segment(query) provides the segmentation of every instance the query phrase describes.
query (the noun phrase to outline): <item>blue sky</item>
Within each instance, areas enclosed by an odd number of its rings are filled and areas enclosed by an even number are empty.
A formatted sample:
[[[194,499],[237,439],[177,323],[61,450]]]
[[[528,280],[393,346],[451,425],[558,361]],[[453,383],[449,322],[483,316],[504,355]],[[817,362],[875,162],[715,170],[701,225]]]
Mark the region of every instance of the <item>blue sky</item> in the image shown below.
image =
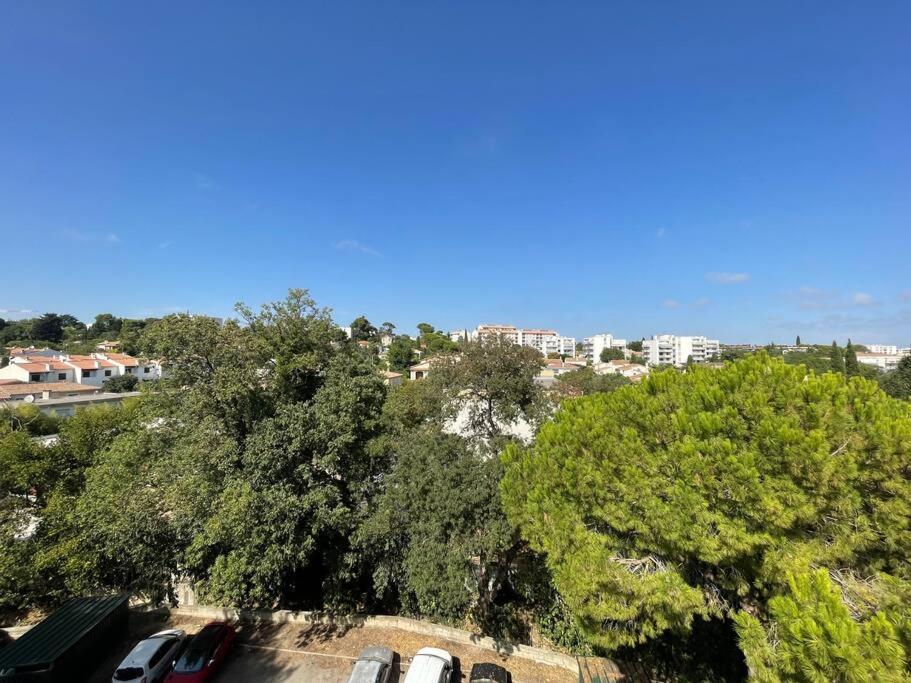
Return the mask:
[[[633,338],[655,333],[708,334],[730,342],[846,339],[911,344],[911,7],[910,3],[526,3],[118,3],[6,3],[0,23],[0,230],[2,241],[0,315],[11,319],[35,311],[142,316],[185,310],[225,315],[239,299],[253,305],[281,297],[289,287],[305,287],[344,324],[360,313],[409,331],[421,320],[449,329],[488,321],[552,327],[576,336],[605,331]]]

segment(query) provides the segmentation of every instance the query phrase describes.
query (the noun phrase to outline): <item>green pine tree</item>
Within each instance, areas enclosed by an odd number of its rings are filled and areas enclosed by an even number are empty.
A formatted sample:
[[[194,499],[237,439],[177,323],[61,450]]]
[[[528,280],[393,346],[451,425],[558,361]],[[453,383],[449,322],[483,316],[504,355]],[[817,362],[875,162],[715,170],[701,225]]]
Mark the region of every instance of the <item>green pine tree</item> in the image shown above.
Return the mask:
[[[860,374],[860,368],[855,350],[849,338],[845,353],[845,372],[848,377],[853,377]]]
[[[846,371],[845,364],[845,358],[844,353],[834,340],[833,340],[831,348],[830,363],[830,371],[836,373],[844,375]]]

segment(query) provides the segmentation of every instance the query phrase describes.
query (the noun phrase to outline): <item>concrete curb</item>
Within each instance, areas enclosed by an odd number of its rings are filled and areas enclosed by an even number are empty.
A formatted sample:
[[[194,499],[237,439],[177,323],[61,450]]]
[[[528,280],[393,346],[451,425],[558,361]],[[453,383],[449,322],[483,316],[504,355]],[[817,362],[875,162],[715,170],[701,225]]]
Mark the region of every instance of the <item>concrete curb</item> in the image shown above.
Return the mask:
[[[255,622],[335,625],[355,627],[364,626],[382,628],[393,628],[432,637],[442,638],[462,645],[471,646],[552,666],[563,668],[577,673],[579,669],[576,659],[570,655],[534,647],[509,643],[446,626],[398,616],[335,615],[323,612],[298,612],[287,610],[272,611],[264,610],[241,610],[194,605],[170,609],[172,614],[194,618]]]

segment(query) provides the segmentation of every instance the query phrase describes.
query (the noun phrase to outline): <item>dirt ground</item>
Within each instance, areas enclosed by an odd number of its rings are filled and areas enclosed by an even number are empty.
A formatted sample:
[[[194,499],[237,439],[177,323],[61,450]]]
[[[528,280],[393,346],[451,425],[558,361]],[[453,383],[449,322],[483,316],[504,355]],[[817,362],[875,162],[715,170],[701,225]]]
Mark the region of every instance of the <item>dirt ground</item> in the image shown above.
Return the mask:
[[[473,663],[487,661],[499,663],[511,672],[513,683],[577,683],[579,677],[566,669],[536,664],[527,660],[396,629],[383,629],[372,627],[334,627],[321,625],[279,624],[239,624],[237,645],[215,680],[224,683],[240,683],[252,680],[273,683],[345,683],[354,660],[363,648],[369,645],[384,645],[396,651],[398,671],[394,672],[393,683],[401,680],[413,655],[422,647],[433,646],[448,650],[458,661],[457,675],[452,682],[467,681]],[[99,665],[88,679],[88,683],[108,683],[116,667],[138,640],[166,628],[184,628],[191,636],[203,626],[206,620],[159,614],[143,614],[133,612],[131,616],[127,634]]]
[[[356,657],[364,647],[372,645],[383,645],[394,650],[400,658],[401,669],[405,669],[413,656],[420,648],[430,646],[445,649],[458,659],[461,680],[467,681],[472,665],[479,662],[496,662],[511,672],[514,683],[577,683],[578,675],[562,668],[543,665],[509,655],[397,629],[369,627],[337,627],[321,625],[305,626],[298,624],[269,625],[249,630],[247,637],[249,644],[259,644],[261,639],[276,647],[286,649],[299,649],[311,652]]]

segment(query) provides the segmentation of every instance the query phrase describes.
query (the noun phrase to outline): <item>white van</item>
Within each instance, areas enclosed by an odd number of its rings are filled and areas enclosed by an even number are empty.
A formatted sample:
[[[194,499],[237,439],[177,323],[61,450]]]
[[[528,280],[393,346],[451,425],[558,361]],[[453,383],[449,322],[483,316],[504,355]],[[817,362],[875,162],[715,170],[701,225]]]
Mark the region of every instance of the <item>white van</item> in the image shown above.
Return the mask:
[[[403,683],[451,683],[453,668],[453,658],[447,651],[436,648],[429,647],[420,649],[410,663]]]

